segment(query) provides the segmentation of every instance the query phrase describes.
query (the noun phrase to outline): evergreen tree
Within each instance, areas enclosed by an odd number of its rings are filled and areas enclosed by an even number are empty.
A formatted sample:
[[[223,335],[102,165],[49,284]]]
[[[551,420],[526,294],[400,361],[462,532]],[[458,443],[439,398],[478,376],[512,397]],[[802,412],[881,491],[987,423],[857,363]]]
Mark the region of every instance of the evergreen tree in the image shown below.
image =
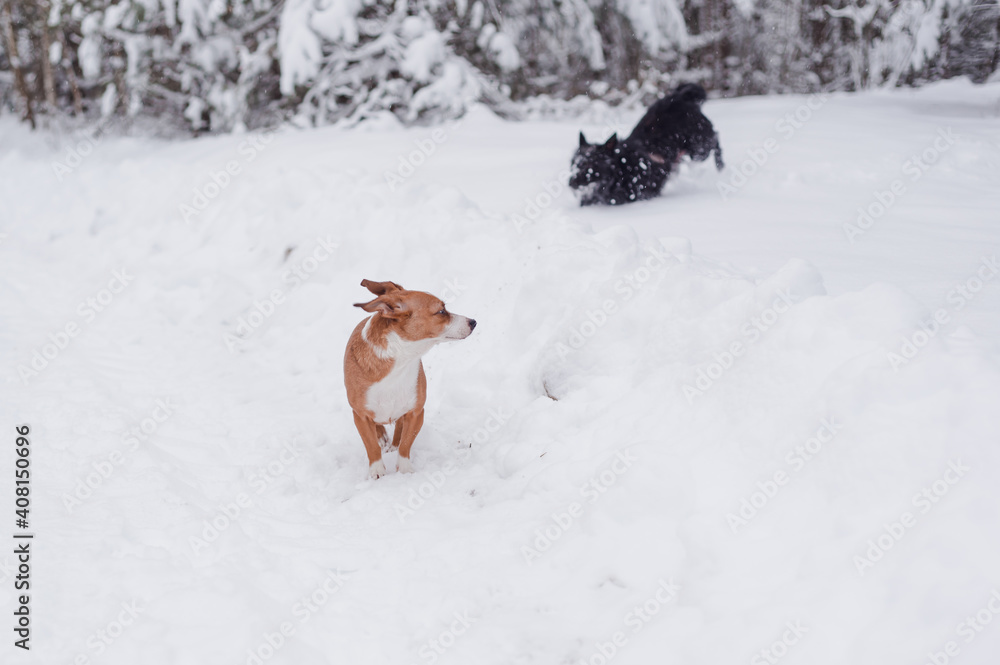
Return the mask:
[[[261,127],[289,120],[306,126],[392,115],[403,123],[425,123],[460,115],[470,104],[480,100],[503,112],[582,95],[614,103],[641,98],[646,103],[680,80],[697,81],[721,95],[761,94],[919,84],[964,75],[979,83],[991,77],[1000,63],[1000,10],[996,0],[0,0],[0,106],[31,121],[69,115],[181,127],[197,133]]]

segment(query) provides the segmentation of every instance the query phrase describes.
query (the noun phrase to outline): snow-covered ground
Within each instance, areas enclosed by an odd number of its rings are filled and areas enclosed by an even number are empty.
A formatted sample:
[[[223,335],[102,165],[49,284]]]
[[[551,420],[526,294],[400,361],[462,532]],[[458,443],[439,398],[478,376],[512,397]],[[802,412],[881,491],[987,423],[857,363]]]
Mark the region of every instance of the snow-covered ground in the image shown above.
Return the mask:
[[[581,127],[592,140],[629,127],[639,115],[595,114],[580,121],[505,123],[479,108],[449,127],[403,130],[386,120],[355,128],[207,138],[183,142],[107,138],[69,157],[79,138],[29,132],[9,118],[0,120],[0,360],[6,373],[0,394],[6,439],[0,498],[13,528],[14,423],[31,424],[33,474],[32,649],[28,654],[5,643],[3,662],[128,664],[251,663],[707,664],[994,664],[1000,649],[1000,364],[1000,225],[1000,86],[951,81],[918,91],[709,101],[705,110],[720,132],[728,169],[686,166],[660,199],[619,208],[577,208],[562,178]],[[452,310],[478,319],[476,333],[426,356],[429,392],[426,422],[413,450],[416,473],[371,480],[342,386],[341,354],[367,294],[360,279],[391,280],[443,296]],[[13,625],[13,545],[0,553],[0,607]]]

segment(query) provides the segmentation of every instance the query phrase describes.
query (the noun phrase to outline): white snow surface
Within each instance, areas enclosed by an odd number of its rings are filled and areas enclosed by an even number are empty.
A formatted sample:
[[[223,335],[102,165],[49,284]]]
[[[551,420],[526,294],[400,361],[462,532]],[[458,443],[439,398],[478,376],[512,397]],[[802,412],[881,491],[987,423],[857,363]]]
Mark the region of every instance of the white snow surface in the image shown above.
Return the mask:
[[[921,89],[813,99],[801,96],[709,101],[704,108],[720,132],[728,169],[687,164],[656,200],[615,208],[579,208],[562,183],[578,134],[609,135],[603,123],[501,121],[482,108],[445,127],[402,129],[389,123],[170,142],[104,137],[71,157],[81,137],[30,132],[10,118],[0,119],[0,279],[3,446],[0,498],[13,532],[14,424],[32,426],[32,650],[3,645],[3,663],[214,664],[618,663],[872,665],[939,662],[992,665],[1000,651],[1000,454],[998,448],[1000,281],[991,269],[1000,241],[1000,86],[951,81]],[[468,339],[438,346],[424,358],[429,385],[425,424],[413,448],[413,474],[398,473],[390,452],[387,476],[373,482],[342,384],[342,352],[368,298],[360,279],[389,280],[436,294],[479,325]],[[852,245],[844,230],[898,178],[905,189]],[[718,190],[770,140],[778,148],[725,200]],[[0,608],[12,625],[14,555],[0,549]],[[904,165],[950,129],[953,140],[914,181]],[[785,115],[810,112],[789,137]],[[905,338],[921,344],[911,359],[899,360]],[[208,204],[185,222],[180,205]],[[632,126],[639,109],[607,122]]]

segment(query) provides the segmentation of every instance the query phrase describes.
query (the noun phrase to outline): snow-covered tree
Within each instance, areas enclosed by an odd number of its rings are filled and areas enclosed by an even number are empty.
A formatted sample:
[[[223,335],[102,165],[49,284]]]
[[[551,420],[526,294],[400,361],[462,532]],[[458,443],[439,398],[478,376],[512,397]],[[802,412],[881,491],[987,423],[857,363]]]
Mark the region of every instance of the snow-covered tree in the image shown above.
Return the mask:
[[[30,119],[68,114],[171,125],[197,132],[241,130],[289,120],[310,125],[359,120],[390,114],[403,123],[425,123],[459,115],[474,101],[483,101],[502,111],[516,112],[518,102],[535,98],[567,99],[582,95],[614,102],[639,98],[647,101],[681,79],[699,81],[723,96],[919,84],[941,78],[965,75],[984,82],[1000,65],[1000,11],[996,0],[0,0],[0,105]]]

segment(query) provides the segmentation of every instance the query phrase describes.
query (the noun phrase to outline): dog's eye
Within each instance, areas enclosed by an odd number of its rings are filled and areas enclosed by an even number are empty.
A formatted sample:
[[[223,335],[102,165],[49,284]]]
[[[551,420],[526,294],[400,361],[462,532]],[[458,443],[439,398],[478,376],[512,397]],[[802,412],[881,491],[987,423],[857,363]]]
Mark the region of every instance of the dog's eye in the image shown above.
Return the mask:
[[[436,313],[436,315],[446,315],[447,313],[445,308],[442,308],[441,310]]]

